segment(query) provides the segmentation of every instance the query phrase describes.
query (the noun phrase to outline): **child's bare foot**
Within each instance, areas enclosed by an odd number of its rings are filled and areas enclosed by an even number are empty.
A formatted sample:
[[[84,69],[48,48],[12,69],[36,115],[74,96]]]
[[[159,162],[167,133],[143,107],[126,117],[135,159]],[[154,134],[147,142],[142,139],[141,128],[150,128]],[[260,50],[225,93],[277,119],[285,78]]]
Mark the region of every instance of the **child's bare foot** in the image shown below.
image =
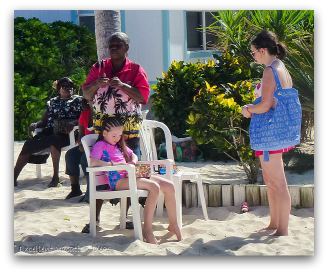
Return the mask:
[[[167,229],[170,232],[176,235],[178,241],[181,241],[182,240],[182,236],[181,231],[178,225],[176,224],[177,225],[172,225],[170,224]]]
[[[144,241],[151,244],[158,244],[158,243],[153,233],[151,232],[143,232]]]

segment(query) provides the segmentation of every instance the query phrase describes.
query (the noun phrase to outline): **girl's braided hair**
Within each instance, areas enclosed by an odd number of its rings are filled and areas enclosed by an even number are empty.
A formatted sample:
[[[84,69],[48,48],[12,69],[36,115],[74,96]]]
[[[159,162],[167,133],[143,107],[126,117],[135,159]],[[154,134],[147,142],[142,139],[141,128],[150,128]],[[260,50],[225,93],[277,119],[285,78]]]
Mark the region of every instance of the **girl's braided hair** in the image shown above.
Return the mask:
[[[124,126],[124,120],[118,117],[112,117],[104,116],[102,120],[102,132],[105,130],[108,131],[115,127],[119,127]],[[127,163],[131,161],[131,157],[128,153],[127,151],[127,147],[124,140],[123,136],[122,134],[121,138],[117,144],[118,147],[122,153]],[[103,135],[104,134],[100,133],[97,141],[99,141],[104,140]]]

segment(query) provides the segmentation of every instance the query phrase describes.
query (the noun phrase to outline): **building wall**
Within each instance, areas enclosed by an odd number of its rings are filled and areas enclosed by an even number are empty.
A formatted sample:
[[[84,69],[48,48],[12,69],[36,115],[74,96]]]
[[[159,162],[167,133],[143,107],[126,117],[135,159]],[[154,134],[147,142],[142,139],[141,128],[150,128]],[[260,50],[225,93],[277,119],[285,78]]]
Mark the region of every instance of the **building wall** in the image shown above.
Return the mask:
[[[125,12],[125,32],[129,35],[130,41],[129,58],[142,65],[146,71],[150,82],[155,81],[158,76],[162,74],[163,68],[163,61],[162,54],[163,50],[162,41],[162,28],[161,11],[135,11],[129,10]]]
[[[169,22],[170,46],[169,51],[170,49],[170,63],[174,60],[185,60],[186,40],[185,28],[184,13],[183,11],[170,11],[169,14]]]

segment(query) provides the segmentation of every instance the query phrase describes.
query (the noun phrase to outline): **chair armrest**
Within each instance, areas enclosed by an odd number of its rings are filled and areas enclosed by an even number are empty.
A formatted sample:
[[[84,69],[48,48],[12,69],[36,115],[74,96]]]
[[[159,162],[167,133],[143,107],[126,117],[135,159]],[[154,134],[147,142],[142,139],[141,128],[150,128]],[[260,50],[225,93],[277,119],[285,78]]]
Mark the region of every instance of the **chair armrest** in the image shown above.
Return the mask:
[[[160,160],[144,161],[138,161],[137,164],[144,164],[159,165],[173,165],[176,163],[171,159],[163,159],[165,160]]]
[[[70,142],[69,147],[71,148],[75,146],[76,145],[75,136],[75,131],[79,129],[79,126],[77,125],[75,126],[74,126],[72,130],[69,133],[69,138]]]
[[[155,171],[158,172],[156,169],[156,166],[161,165],[161,166],[165,166],[166,174],[169,176],[171,176],[173,172],[174,168],[174,161],[171,159],[165,159],[163,160],[142,161],[138,161],[137,164],[143,164],[150,165],[151,169],[151,174],[154,174]]]
[[[109,166],[91,167],[87,167],[87,171],[90,173],[100,172],[113,171],[124,170],[128,171],[136,173],[135,172],[135,166],[131,164],[126,164],[124,165],[119,165]]]

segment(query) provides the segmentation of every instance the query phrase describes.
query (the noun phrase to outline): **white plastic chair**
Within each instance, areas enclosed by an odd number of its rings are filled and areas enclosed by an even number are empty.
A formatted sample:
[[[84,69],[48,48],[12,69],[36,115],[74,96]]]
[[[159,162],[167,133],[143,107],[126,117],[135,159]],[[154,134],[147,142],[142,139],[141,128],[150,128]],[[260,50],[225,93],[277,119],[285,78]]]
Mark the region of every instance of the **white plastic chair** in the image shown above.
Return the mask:
[[[168,127],[163,123],[158,121],[150,120],[143,120],[140,134],[141,138],[141,156],[142,160],[153,161],[158,159],[155,142],[154,135],[154,129],[159,128],[163,130],[165,136],[166,150],[167,154],[167,158],[174,161],[174,157],[172,145],[172,136],[170,131]],[[204,191],[201,177],[199,173],[195,172],[183,172],[179,170],[177,174],[173,174],[167,169],[166,176],[174,181],[176,196],[176,203],[178,222],[179,227],[182,228],[182,181],[185,180],[195,181],[197,183],[199,198],[203,213],[204,219],[208,221],[208,217],[206,204]],[[158,217],[163,215],[164,198],[161,194],[157,205],[157,209],[156,213]]]
[[[109,199],[120,198],[120,229],[125,228],[126,219],[127,197],[131,197],[131,205],[134,228],[135,238],[143,241],[140,214],[140,210],[138,200],[139,197],[148,197],[148,191],[142,190],[137,189],[135,171],[135,166],[130,164],[126,165],[121,165],[101,167],[88,167],[87,170],[89,173],[90,183],[89,187],[90,193],[89,203],[90,209],[90,233],[94,238],[96,235],[96,199]],[[125,170],[128,172],[129,184],[129,190],[109,191],[96,191],[96,183],[97,177],[95,176],[96,172],[103,171],[114,171],[117,170]],[[89,166],[90,166],[90,150],[95,143],[98,137],[98,134],[90,134],[85,136],[81,139]]]
[[[66,151],[76,146],[77,145],[75,141],[75,134],[74,136],[75,131],[79,129],[79,127],[78,126],[74,126],[74,127],[70,133],[69,134],[69,138],[70,142],[69,145],[62,148],[61,147],[61,151]],[[37,178],[41,178],[42,177],[41,168],[41,164],[36,164],[36,174]],[[50,152],[50,148],[48,148],[46,149],[36,153],[33,154],[35,155],[40,155],[49,154]],[[37,128],[32,132],[33,136],[42,131],[42,128]]]

